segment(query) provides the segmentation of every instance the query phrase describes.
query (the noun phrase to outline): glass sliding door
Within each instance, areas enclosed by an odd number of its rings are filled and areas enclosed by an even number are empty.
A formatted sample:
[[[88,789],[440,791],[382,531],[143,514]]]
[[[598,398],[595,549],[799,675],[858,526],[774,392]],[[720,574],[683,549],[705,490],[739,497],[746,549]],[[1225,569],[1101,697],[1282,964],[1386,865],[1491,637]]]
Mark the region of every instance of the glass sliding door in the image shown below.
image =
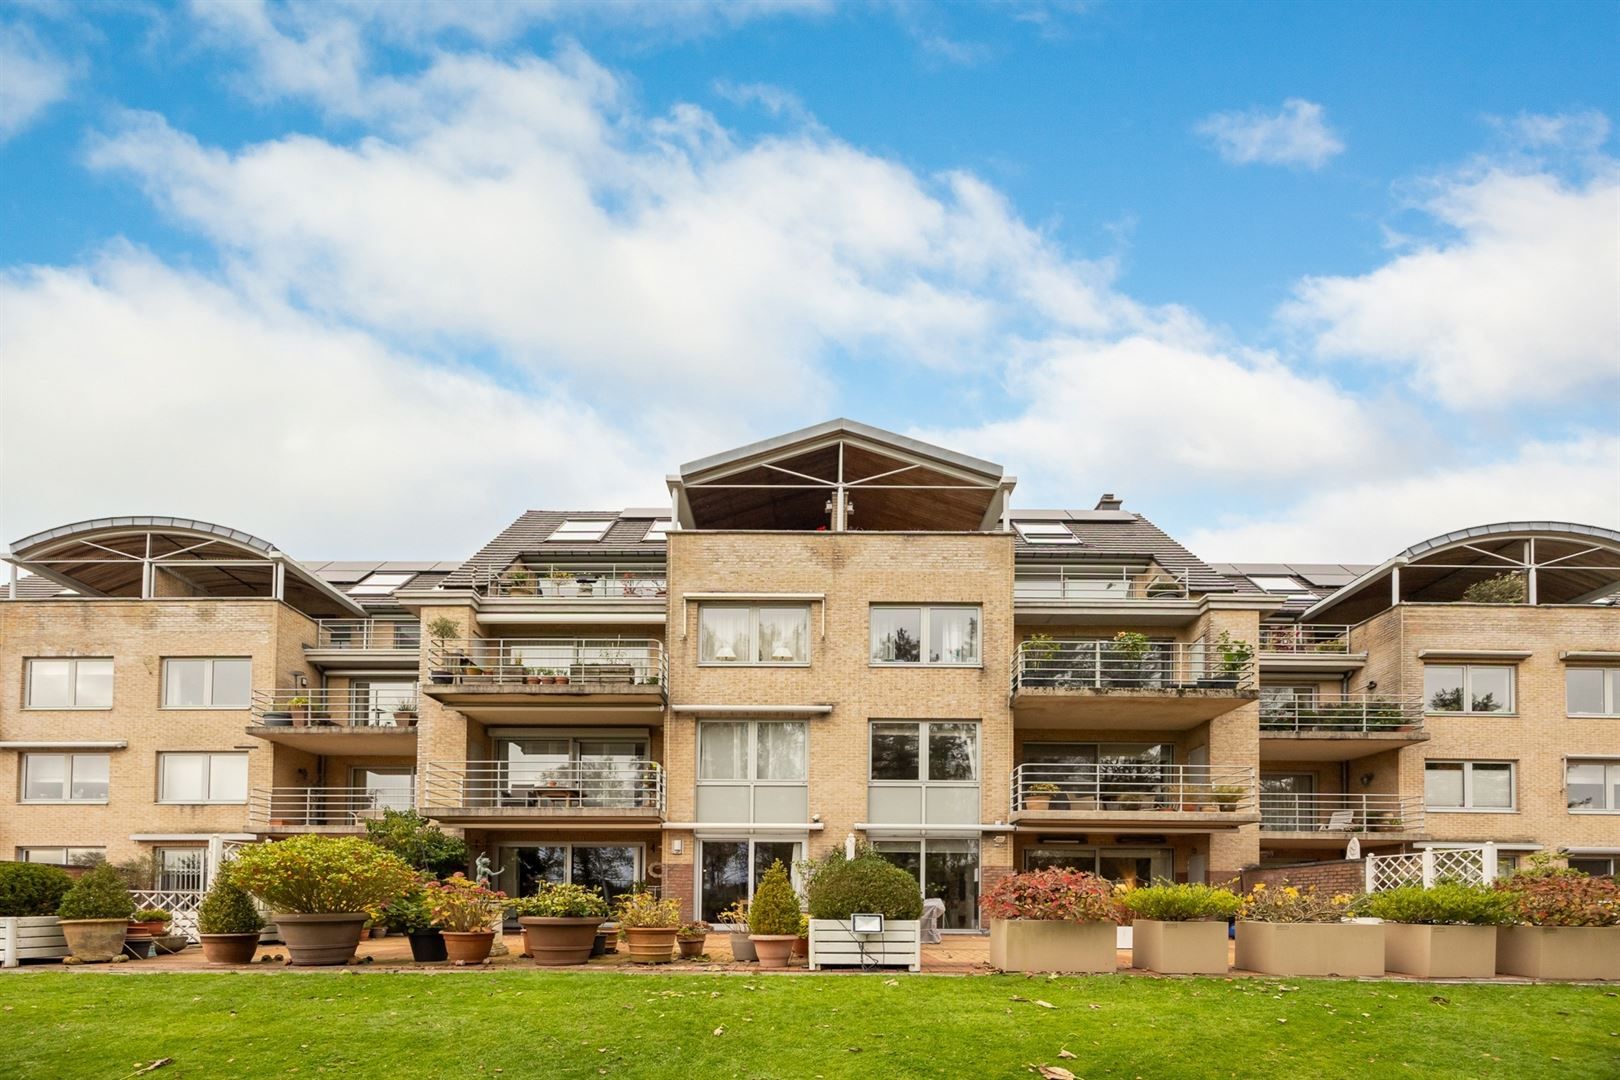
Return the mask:
[[[923,898],[937,898],[945,903],[945,912],[940,925],[944,930],[974,930],[978,928],[978,892],[979,860],[978,841],[973,839],[876,840],[872,846],[880,856],[917,878]]]
[[[541,844],[504,846],[500,849],[499,886],[511,896],[531,896],[541,883],[571,883],[599,891],[608,902],[628,892],[642,878],[642,845],[549,843]]]
[[[721,912],[739,900],[748,900],[774,862],[780,860],[787,869],[797,889],[798,881],[795,864],[803,858],[803,842],[781,840],[705,839],[700,842],[699,865],[699,918],[711,922],[721,921]]]
[[[640,879],[639,866],[640,847],[627,845],[585,845],[577,844],[572,847],[571,873],[570,880],[573,884],[596,890],[610,903],[620,896],[629,893]]]

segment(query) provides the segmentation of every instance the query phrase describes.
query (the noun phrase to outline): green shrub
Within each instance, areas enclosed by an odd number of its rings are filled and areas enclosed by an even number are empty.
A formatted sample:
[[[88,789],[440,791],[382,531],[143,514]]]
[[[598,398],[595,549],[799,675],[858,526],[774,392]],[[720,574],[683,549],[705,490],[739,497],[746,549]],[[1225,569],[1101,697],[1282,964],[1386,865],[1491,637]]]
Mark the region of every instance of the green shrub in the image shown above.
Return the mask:
[[[55,915],[64,895],[74,884],[72,877],[60,867],[30,863],[17,862],[0,864],[0,917],[33,917]]]
[[[1419,885],[1404,886],[1369,895],[1360,906],[1360,913],[1394,923],[1452,925],[1502,925],[1517,922],[1517,905],[1513,895],[1487,887],[1454,882],[1442,882],[1426,889]]]
[[[420,885],[416,885],[386,906],[383,912],[383,925],[391,932],[405,934],[425,932],[433,927],[433,918],[427,903],[425,891]]]
[[[1149,886],[1129,890],[1122,895],[1120,902],[1139,919],[1173,922],[1213,919],[1223,920],[1235,916],[1242,904],[1241,898],[1226,887],[1201,884],[1182,884],[1166,881],[1156,881]]]
[[[760,935],[798,935],[801,911],[798,898],[792,887],[786,867],[777,859],[766,873],[756,889],[748,914],[749,933]]]
[[[135,913],[135,906],[123,879],[114,867],[104,864],[94,868],[80,877],[63,897],[57,911],[58,917],[69,920],[90,919],[128,919]]]
[[[406,893],[416,881],[416,874],[401,858],[364,839],[304,835],[272,843],[241,848],[231,865],[232,880],[278,913],[319,914],[374,912]]]
[[[466,869],[468,851],[464,839],[443,832],[437,825],[412,810],[384,809],[381,819],[366,820],[367,840],[396,855],[415,868],[441,878]]]
[[[173,920],[171,913],[165,909],[154,908],[142,908],[136,911],[132,918],[137,922],[154,922],[169,923]]]
[[[608,905],[597,890],[570,883],[542,883],[533,896],[513,899],[508,904],[508,910],[520,917],[565,918],[608,918]]]
[[[249,895],[234,883],[228,872],[218,876],[199,907],[197,919],[198,932],[204,934],[244,934],[257,932],[263,927],[264,921]]]
[[[894,920],[915,920],[921,916],[922,898],[918,881],[905,871],[868,849],[860,852],[854,860],[847,860],[839,849],[834,849],[827,857],[814,865],[808,877],[807,888],[811,917],[815,919],[847,920],[853,913],[877,913]]]

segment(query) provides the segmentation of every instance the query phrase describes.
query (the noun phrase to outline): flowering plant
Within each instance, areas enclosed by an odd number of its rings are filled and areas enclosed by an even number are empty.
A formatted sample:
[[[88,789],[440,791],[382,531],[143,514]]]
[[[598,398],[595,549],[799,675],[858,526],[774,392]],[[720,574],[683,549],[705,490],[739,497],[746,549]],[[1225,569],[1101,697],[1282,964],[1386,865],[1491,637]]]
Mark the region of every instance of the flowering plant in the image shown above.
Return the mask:
[[[608,918],[608,906],[597,890],[570,883],[541,883],[534,896],[512,899],[506,906],[516,916],[551,918]]]
[[[426,904],[435,925],[445,931],[456,933],[471,933],[485,931],[504,909],[505,894],[485,887],[459,873],[444,881],[426,883],[423,888]]]
[[[1260,881],[1242,899],[1237,918],[1248,921],[1282,923],[1329,923],[1341,921],[1348,913],[1355,899],[1351,894],[1320,895],[1313,884],[1302,889],[1291,885],[1286,885],[1274,890]]]
[[[1496,883],[1496,888],[1512,895],[1519,921],[1538,926],[1620,926],[1620,887],[1612,876],[1592,877],[1569,869],[1547,869],[1520,872]]]
[[[416,872],[399,857],[356,837],[331,837],[308,834],[268,844],[246,846],[239,850],[231,865],[232,881],[267,904],[273,912],[293,914],[379,913],[382,907],[407,892],[416,881]]]
[[[1068,868],[1055,867],[1008,876],[997,883],[981,897],[980,907],[990,919],[1017,919],[1092,923],[1120,923],[1121,915],[1111,884],[1096,875]]]

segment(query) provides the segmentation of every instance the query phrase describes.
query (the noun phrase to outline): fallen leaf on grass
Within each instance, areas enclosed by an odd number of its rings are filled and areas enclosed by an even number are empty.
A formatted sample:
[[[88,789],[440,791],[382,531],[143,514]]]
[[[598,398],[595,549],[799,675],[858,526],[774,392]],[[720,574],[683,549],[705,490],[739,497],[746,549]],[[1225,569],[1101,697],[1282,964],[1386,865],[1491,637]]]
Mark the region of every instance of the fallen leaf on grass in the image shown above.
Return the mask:
[[[138,1064],[130,1075],[132,1077],[148,1073],[173,1063],[173,1057],[164,1057],[143,1065]]]
[[[1056,1006],[1046,1001],[1037,999],[1033,1003],[1040,1007],[1048,1009],[1056,1009]]]
[[[1060,1066],[1040,1065],[1037,1069],[1038,1075],[1045,1080],[1075,1080],[1075,1075],[1069,1070]]]
[[[725,1030],[724,1026],[722,1026],[717,1028],[711,1033],[715,1036],[721,1036],[724,1034]]]
[[[1058,1055],[1059,1059],[1076,1059],[1078,1056],[1064,1049],[1060,1049]]]

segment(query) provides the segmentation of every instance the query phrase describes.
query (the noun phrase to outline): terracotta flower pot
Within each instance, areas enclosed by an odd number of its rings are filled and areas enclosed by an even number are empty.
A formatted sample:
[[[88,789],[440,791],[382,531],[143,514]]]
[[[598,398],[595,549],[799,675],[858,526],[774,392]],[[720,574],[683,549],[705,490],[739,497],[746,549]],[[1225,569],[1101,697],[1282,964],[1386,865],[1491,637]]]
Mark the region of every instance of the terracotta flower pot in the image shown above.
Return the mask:
[[[163,934],[168,923],[158,920],[135,921],[131,920],[128,925],[131,933],[138,932],[153,936],[159,936]]]
[[[436,928],[409,932],[407,936],[410,946],[413,961],[419,963],[447,961],[448,957],[441,931]]]
[[[201,948],[206,962],[215,964],[240,965],[252,963],[259,945],[260,933],[256,931],[247,933],[217,934],[199,934]]]
[[[809,939],[808,935],[796,937],[791,952],[791,959],[800,960],[807,960],[809,952]]]
[[[686,959],[697,958],[703,954],[706,946],[706,935],[705,937],[677,938],[677,943],[681,958]]]
[[[364,912],[350,913],[296,914],[276,913],[273,917],[288,951],[290,964],[294,966],[332,966],[346,964],[354,954],[365,928],[367,916]]]
[[[785,968],[794,944],[797,940],[797,935],[754,935],[750,934],[749,938],[755,949],[761,969],[770,969]]]
[[[494,931],[462,932],[442,931],[442,937],[448,959],[454,963],[480,964],[489,957],[494,942]]]
[[[626,927],[626,932],[630,957],[631,962],[648,964],[667,963],[672,961],[678,927]]]
[[[107,962],[122,953],[128,928],[128,919],[93,919],[79,920],[61,919],[59,924],[72,957],[82,962],[92,963]]]
[[[585,963],[590,958],[602,920],[594,917],[543,917],[525,916],[518,919],[523,934],[524,948],[540,966],[565,966]]]
[[[1024,797],[1025,810],[1035,812],[1043,812],[1050,809],[1051,798],[1050,794],[1031,794]]]

